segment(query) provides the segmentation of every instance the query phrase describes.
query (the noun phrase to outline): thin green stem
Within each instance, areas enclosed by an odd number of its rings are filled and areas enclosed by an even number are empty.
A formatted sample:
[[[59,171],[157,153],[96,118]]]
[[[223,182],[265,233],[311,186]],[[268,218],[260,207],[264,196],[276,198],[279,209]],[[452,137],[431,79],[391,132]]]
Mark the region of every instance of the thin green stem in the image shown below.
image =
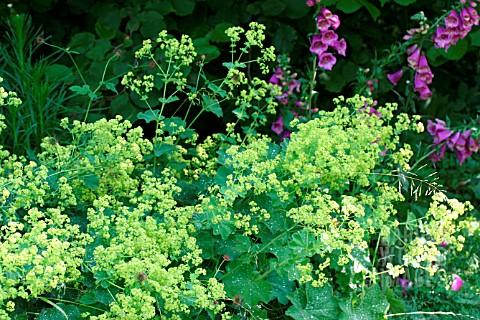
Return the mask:
[[[311,118],[312,102],[316,81],[317,69],[316,64],[317,66],[317,56],[315,55],[313,62],[312,69],[313,67],[313,74],[310,80],[310,84],[308,101],[307,106],[308,111],[308,115],[307,116],[309,121]]]

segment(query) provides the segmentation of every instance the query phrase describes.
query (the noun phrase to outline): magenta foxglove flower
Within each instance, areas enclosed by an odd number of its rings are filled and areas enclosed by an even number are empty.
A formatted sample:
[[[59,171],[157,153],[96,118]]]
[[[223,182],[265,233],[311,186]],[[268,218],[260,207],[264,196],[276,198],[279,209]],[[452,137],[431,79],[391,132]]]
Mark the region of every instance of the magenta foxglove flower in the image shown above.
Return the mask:
[[[464,282],[458,275],[454,274],[454,280],[452,282],[451,286],[451,290],[455,291],[459,291],[462,286],[463,286]]]
[[[434,153],[428,156],[428,157],[432,162],[433,163],[438,162],[436,161],[441,161],[444,157],[446,149],[446,144],[442,144],[444,145],[441,145],[439,152]],[[436,146],[432,147],[435,148],[435,147]]]
[[[446,240],[443,240],[440,244],[441,247],[444,248],[448,245],[447,244]]]
[[[313,0],[307,0],[306,3],[306,5],[310,7],[314,6],[316,2]]]
[[[338,37],[338,35],[332,30],[329,30],[322,32],[322,42],[330,46],[334,46],[332,45],[337,41]]]
[[[272,124],[271,129],[273,131],[278,135],[282,135],[281,134],[283,131],[284,127],[283,120],[283,116],[281,116]]]
[[[346,55],[346,42],[344,38],[341,39],[341,40],[333,42],[332,48],[336,50],[338,53],[339,54],[345,57]]]
[[[480,140],[476,140],[471,137],[469,137],[468,142],[468,148],[473,152],[477,153],[480,147]]]
[[[318,35],[314,35],[312,38],[312,42],[310,48],[310,52],[314,53],[318,55],[322,54],[324,52],[328,49],[328,44],[324,43],[322,39],[322,36]]]
[[[452,10],[449,15],[444,19],[446,28],[455,28],[459,26],[460,24],[460,18],[456,10]]]
[[[401,278],[399,280],[399,284],[401,285],[402,289],[402,294],[404,294],[406,293],[406,289],[412,287],[412,283],[409,280]]]
[[[318,62],[318,66],[326,70],[332,70],[333,66],[336,62],[336,58],[330,53],[328,53],[324,52],[318,56],[319,61]]]
[[[407,59],[407,61],[409,65],[412,69],[416,69],[417,67],[420,56],[420,49],[416,48],[410,55]]]
[[[387,77],[390,82],[395,86],[396,86],[398,82],[401,78],[403,74],[403,70],[401,69],[391,74],[387,74]]]
[[[269,80],[269,82],[278,85],[280,85],[280,80],[284,79],[283,72],[282,68],[278,67],[277,68],[274,73]]]

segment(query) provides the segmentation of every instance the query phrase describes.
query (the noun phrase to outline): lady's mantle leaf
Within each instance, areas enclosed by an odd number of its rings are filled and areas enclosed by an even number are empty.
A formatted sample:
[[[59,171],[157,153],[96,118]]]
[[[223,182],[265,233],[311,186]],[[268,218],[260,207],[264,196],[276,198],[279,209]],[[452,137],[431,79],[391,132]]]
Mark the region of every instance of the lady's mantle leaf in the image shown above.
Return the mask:
[[[295,319],[320,319],[324,320],[333,319],[338,319],[339,309],[337,301],[333,295],[333,291],[329,284],[327,284],[320,288],[312,287],[309,283],[306,286],[298,289],[291,294],[287,295],[288,299],[294,304],[287,310],[286,315],[287,315]]]
[[[363,299],[359,300],[356,296],[352,295],[347,299],[340,302],[340,307],[343,311],[341,319],[348,320],[360,320],[383,319],[388,309],[389,305],[385,297],[382,293],[378,285],[374,285],[371,287],[367,288]]]
[[[258,272],[255,271],[253,266],[247,265],[240,262],[237,264],[232,264],[228,269],[228,273],[224,276],[223,281],[227,295],[232,298],[236,296],[240,296],[242,304],[246,306],[255,306],[259,301],[266,302],[270,301],[270,296],[272,292],[272,286],[267,281],[257,278],[259,277]]]

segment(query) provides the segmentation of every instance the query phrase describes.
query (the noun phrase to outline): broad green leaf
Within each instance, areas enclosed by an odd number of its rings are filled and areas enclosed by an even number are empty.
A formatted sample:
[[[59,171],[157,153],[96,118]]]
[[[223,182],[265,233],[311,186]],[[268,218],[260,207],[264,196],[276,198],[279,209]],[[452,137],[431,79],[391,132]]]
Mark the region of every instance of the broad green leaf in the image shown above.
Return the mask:
[[[174,145],[163,143],[158,143],[154,145],[153,149],[155,156],[159,157],[163,155],[163,154],[167,154],[173,152],[175,149],[176,151],[176,146]]]
[[[446,52],[442,49],[440,49],[440,53],[446,58],[450,60],[458,61],[459,60],[463,57],[468,50],[469,45],[468,44],[468,40],[466,39],[460,39],[456,44],[456,45],[449,47],[447,52]]]
[[[388,312],[392,314],[405,312],[405,305],[402,299],[397,297],[394,292],[390,287],[386,287],[385,291],[384,292],[386,298],[390,306]]]
[[[337,4],[337,9],[338,9],[348,14],[352,13],[358,10],[362,7],[362,5],[359,0],[340,0]]]
[[[472,33],[470,33],[471,45],[474,46],[480,46],[480,30],[477,31]]]
[[[95,41],[95,43],[94,47],[89,50],[86,54],[87,57],[93,60],[97,60],[100,61],[105,59],[105,55],[113,48],[110,42],[110,41],[104,39],[100,39]]]
[[[215,177],[215,184],[216,184],[220,186],[226,186],[227,176],[233,173],[233,169],[230,167],[224,166],[220,166],[222,167],[218,168],[217,173]]]
[[[416,0],[395,0],[395,2],[401,5],[406,6],[407,6],[416,2],[418,1]]]
[[[55,82],[59,81],[64,80],[71,77],[73,75],[72,70],[68,67],[64,65],[60,64],[53,64],[45,67],[45,74],[47,78],[50,82]]]
[[[385,297],[382,293],[378,285],[375,284],[365,289],[365,293],[363,297],[357,297],[352,294],[349,298],[340,301],[339,305],[342,310],[341,319],[346,320],[360,320],[383,319],[388,309],[389,305]]]
[[[129,95],[124,93],[117,96],[112,100],[110,105],[109,112],[113,115],[121,115],[125,119],[132,120],[136,120],[136,116],[140,110],[129,101]]]
[[[224,241],[225,240],[228,239],[228,236],[234,233],[236,229],[234,222],[229,220],[223,220],[213,225],[213,234],[216,235],[220,235]]]
[[[105,86],[108,90],[112,91],[117,94],[118,94],[118,92],[116,88],[114,83],[110,82],[106,82],[105,85]]]
[[[276,16],[280,14],[287,6],[284,2],[285,1],[275,0],[269,0],[261,3],[260,7],[261,7],[262,11],[265,16]]]
[[[214,249],[214,239],[211,234],[210,232],[202,231],[200,232],[199,232],[195,235],[196,243],[202,251],[201,253],[201,257],[206,260],[211,259],[213,258],[215,254]]]
[[[186,128],[187,124],[184,120],[178,117],[172,117],[170,118],[166,118],[164,121],[164,126],[162,129],[172,135],[176,134],[180,129],[181,128]]]
[[[195,1],[193,0],[171,0],[172,5],[175,10],[176,15],[181,16],[185,16],[193,13],[195,6]]]
[[[287,5],[283,13],[286,17],[287,17],[291,19],[296,19],[300,18],[305,17],[310,14],[310,9],[309,7],[305,5],[305,1],[295,0],[281,0]]]
[[[117,29],[115,29],[107,25],[102,24],[100,21],[97,21],[95,25],[95,30],[98,36],[102,39],[110,40],[114,38],[117,32]]]
[[[229,28],[233,26],[234,25],[228,22],[222,22],[224,23],[219,23],[215,25],[215,28],[206,35],[207,39],[213,42],[228,42],[230,41],[228,36],[226,35],[225,31]]]
[[[159,113],[160,111],[157,109],[153,110],[146,110],[148,111],[138,113],[137,118],[143,120],[147,123],[151,122],[152,121],[162,120],[164,116],[160,116]]]
[[[214,113],[219,118],[223,116],[223,112],[217,100],[216,99],[212,99],[210,96],[206,95],[202,95],[202,99],[203,101],[202,106],[206,111]]]
[[[193,40],[193,45],[198,55],[204,55],[205,57],[205,61],[210,61],[216,59],[220,54],[220,50],[215,46],[210,44],[207,38],[198,38]]]
[[[140,31],[144,38],[148,38],[155,39],[160,31],[166,28],[166,24],[165,23],[162,15],[158,12],[154,10],[150,10],[148,11],[144,11],[139,14],[138,18],[141,24]]]
[[[113,287],[108,288],[98,287],[93,290],[93,292],[96,300],[101,303],[108,306],[108,305],[114,301],[114,297],[118,289],[117,289]]]
[[[81,313],[77,307],[72,305],[68,305],[63,303],[56,304],[56,306],[50,309],[42,311],[36,319],[41,320],[78,320],[82,319]]]
[[[254,306],[259,302],[268,302],[272,291],[272,286],[266,281],[261,278],[253,266],[248,265],[241,262],[236,263],[232,263],[227,266],[227,272],[222,279],[228,297],[232,298],[236,296],[240,296],[243,305],[249,308]]]
[[[272,294],[270,300],[278,299],[280,303],[285,305],[289,302],[287,295],[293,293],[296,287],[296,282],[290,280],[285,276],[279,276],[277,272],[273,272],[268,276],[267,280],[272,286]]]
[[[361,3],[368,11],[372,17],[375,22],[379,16],[381,13],[379,9],[373,5],[373,4],[366,0],[359,0]]]
[[[82,87],[75,85],[76,86],[71,86],[69,89],[74,92],[80,95],[87,95],[92,92],[89,86],[87,85],[83,85]]]
[[[98,302],[96,298],[94,293],[91,291],[86,291],[77,301],[77,302],[88,305],[97,303]]]
[[[97,189],[99,186],[100,180],[98,176],[94,174],[89,174],[82,177],[82,179],[86,187],[93,189]]]
[[[239,107],[235,109],[231,112],[240,120],[245,120],[249,118],[248,114],[245,111],[243,107]]]
[[[226,91],[222,89],[215,84],[211,82],[207,85],[208,89],[209,89],[213,92],[220,95],[220,97],[225,98],[226,96]]]
[[[177,101],[180,99],[177,96],[173,95],[166,98],[161,97],[157,100],[159,100],[159,102],[167,104],[173,102]]]
[[[71,39],[68,45],[69,49],[75,51],[76,51],[82,54],[86,53],[89,49],[93,47],[95,42],[95,35],[91,33],[87,32],[82,32],[74,35]]]
[[[333,291],[329,284],[326,284],[322,287],[318,288],[312,287],[309,283],[303,287],[299,288],[294,292],[288,295],[287,296],[292,303],[292,305],[286,312],[286,314],[296,320],[301,319],[317,319],[319,320],[338,319],[339,311],[338,303],[333,294]]]
[[[276,49],[277,50],[282,53],[288,53],[292,51],[294,47],[295,42],[297,39],[297,34],[295,29],[289,25],[285,24],[281,24],[279,28],[276,31],[273,39],[273,43]]]

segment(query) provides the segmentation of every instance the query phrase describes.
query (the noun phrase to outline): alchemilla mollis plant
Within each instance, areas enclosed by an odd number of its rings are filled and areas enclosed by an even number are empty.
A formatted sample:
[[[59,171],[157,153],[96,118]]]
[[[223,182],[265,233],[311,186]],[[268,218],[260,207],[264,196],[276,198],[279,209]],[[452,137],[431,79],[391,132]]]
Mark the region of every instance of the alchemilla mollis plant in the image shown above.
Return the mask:
[[[146,106],[136,118],[155,125],[153,139],[147,139],[142,129],[119,116],[90,123],[63,119],[58,126],[70,142],[60,142],[54,137],[43,138],[41,153],[25,158],[0,149],[1,226],[0,231],[0,319],[264,319],[268,318],[375,319],[398,316],[389,312],[399,304],[389,282],[408,288],[404,275],[413,269],[422,270],[429,277],[442,272],[443,246],[462,251],[465,235],[474,232],[472,223],[457,220],[473,209],[470,203],[448,197],[434,181],[415,174],[414,152],[403,136],[424,132],[420,117],[398,112],[395,102],[382,105],[362,95],[334,98],[334,111],[315,110],[311,105],[313,92],[302,95],[307,117],[282,118],[276,125],[289,127],[279,142],[261,133],[280,103],[300,87],[294,76],[281,69],[267,82],[260,77],[271,71],[269,63],[276,60],[273,47],[264,48],[264,25],[251,23],[248,30],[238,27],[229,28],[231,60],[222,64],[226,76],[212,81],[203,70],[209,65],[205,56],[198,56],[191,40],[186,34],[177,39],[163,30],[155,40],[145,40],[135,55],[136,63],[120,82]],[[316,24],[320,33],[313,36],[311,51],[317,55],[314,65],[329,70],[336,61],[329,48],[345,56],[346,42],[333,32],[339,25],[338,17],[320,6]],[[233,115],[224,132],[201,139],[191,126],[206,111],[222,118],[227,112]],[[25,103],[16,94],[0,87],[0,106],[11,111]],[[412,194],[430,204],[426,209],[411,212]],[[399,249],[394,255],[385,254],[379,248],[385,245]],[[457,274],[451,290],[459,291],[464,282]],[[402,231],[415,229],[412,237],[402,237]],[[4,116],[0,114],[0,128],[6,129]]]

